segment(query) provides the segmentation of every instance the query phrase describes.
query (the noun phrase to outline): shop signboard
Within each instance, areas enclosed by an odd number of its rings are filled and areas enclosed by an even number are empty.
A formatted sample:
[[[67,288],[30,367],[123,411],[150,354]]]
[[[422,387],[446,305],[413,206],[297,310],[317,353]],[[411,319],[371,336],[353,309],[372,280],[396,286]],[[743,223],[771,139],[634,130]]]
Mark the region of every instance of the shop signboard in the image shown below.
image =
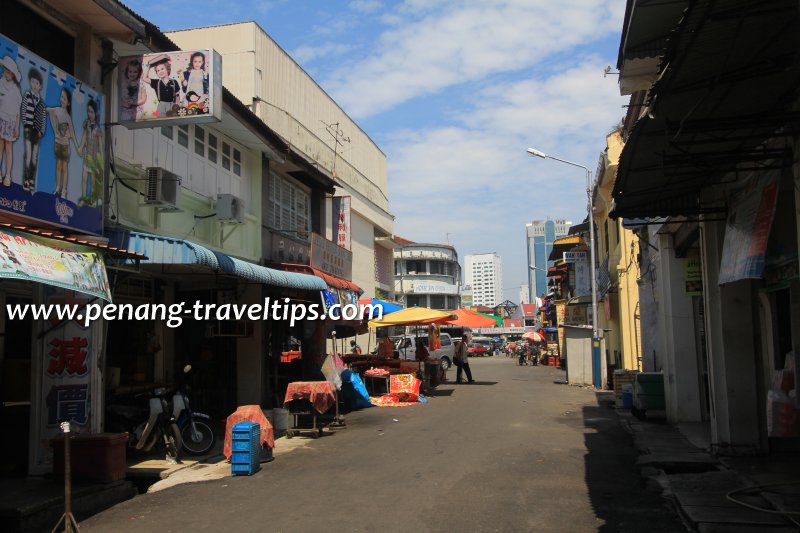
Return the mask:
[[[222,58],[214,49],[201,49],[127,56],[119,59],[118,67],[117,120],[127,128],[148,128],[184,124],[218,122],[222,119]]]
[[[352,279],[352,252],[340,247],[333,242],[328,240],[316,233],[311,233],[311,266],[322,271],[340,278],[348,280]]]
[[[752,173],[743,186],[733,192],[729,201],[729,214],[727,220],[719,273],[719,285],[744,279],[758,279],[762,277],[765,265],[765,254],[776,206],[780,174],[780,170],[774,170],[756,174]]]
[[[351,196],[341,196],[332,198],[333,206],[332,213],[334,218],[332,226],[336,235],[336,244],[341,247],[349,251],[351,250]]]
[[[591,287],[590,285],[591,281],[590,274],[591,270],[588,261],[574,262],[575,290],[575,296],[585,296],[591,294]]]
[[[442,294],[446,294],[450,295],[458,293],[458,287],[454,285],[446,284],[424,283],[414,282],[413,289],[415,293]]]
[[[60,434],[60,423],[68,420],[71,424],[73,433],[94,433],[99,431],[101,418],[98,414],[100,401],[99,386],[100,378],[97,365],[98,357],[101,347],[102,321],[96,321],[86,326],[80,321],[59,321],[52,319],[39,322],[41,333],[36,366],[38,398],[34,406],[35,421],[30,469],[32,473],[42,473],[52,469],[52,450],[49,441]],[[88,303],[91,297],[71,291],[52,287],[44,287],[44,303],[48,305],[79,305]]]
[[[89,248],[51,239],[21,233],[10,230],[2,229],[0,233],[0,278],[21,279],[74,290],[110,301],[111,295],[103,257]]]
[[[686,294],[690,296],[701,296],[703,291],[702,276],[702,265],[698,248],[689,248],[684,259],[684,281]]]
[[[103,221],[104,130],[102,126],[105,122],[103,96],[77,79],[0,34],[0,170],[0,210],[18,216],[92,234],[101,234]]]
[[[309,264],[310,258],[310,244],[275,233],[271,235],[271,244],[269,256],[271,261],[282,263],[300,264],[304,265]]]
[[[589,262],[587,250],[574,250],[570,251],[563,252],[563,261],[566,263]]]

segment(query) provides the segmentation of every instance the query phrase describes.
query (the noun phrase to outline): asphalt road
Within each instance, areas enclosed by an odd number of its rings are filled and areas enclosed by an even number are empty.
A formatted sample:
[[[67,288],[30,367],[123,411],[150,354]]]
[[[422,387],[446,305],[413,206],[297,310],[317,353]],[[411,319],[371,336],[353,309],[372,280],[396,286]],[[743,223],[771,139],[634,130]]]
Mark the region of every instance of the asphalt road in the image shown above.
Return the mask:
[[[550,367],[518,367],[515,359],[500,357],[470,360],[476,384],[442,384],[426,404],[400,408],[373,408],[347,414],[347,427],[268,463],[257,475],[183,485],[130,500],[80,523],[81,531],[211,531],[248,532],[353,531],[364,532],[455,531],[662,532],[685,531],[657,494],[644,490],[644,484],[633,464],[636,457],[629,435],[622,429],[612,408],[598,405],[594,391],[553,383],[564,378],[564,372]]]

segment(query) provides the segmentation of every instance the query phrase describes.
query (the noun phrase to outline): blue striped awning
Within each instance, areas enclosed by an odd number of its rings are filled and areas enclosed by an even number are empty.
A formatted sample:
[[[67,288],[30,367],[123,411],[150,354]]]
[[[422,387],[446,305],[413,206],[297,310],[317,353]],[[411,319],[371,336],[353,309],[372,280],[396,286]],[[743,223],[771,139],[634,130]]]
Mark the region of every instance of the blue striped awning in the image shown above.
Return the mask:
[[[317,291],[327,290],[327,283],[317,276],[306,274],[280,271],[238,259],[186,240],[134,231],[118,231],[109,236],[111,242],[117,243],[127,250],[145,254],[149,260],[140,262],[142,265],[153,264],[196,265],[207,267],[211,270],[236,276],[246,280],[273,286],[302,290]]]

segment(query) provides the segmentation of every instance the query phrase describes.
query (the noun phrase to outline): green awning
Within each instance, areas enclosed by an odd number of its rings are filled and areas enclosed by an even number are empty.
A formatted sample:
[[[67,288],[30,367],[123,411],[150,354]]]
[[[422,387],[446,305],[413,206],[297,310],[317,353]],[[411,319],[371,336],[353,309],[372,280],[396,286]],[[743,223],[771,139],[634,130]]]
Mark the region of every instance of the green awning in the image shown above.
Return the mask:
[[[496,322],[498,327],[502,327],[503,325],[503,319],[499,316],[490,314],[482,313],[478,313],[480,314],[487,317],[492,319]]]

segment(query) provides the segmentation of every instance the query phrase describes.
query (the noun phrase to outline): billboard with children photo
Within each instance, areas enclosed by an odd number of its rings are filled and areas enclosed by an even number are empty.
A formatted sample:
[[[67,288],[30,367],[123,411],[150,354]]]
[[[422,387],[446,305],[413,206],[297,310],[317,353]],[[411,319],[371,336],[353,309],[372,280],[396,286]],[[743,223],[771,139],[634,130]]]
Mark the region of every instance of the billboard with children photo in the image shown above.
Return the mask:
[[[221,56],[213,50],[207,49],[129,56],[120,58],[118,66],[118,95],[117,99],[118,121],[129,128],[155,127],[173,124],[203,123],[221,121],[222,108]]]
[[[102,95],[0,33],[0,210],[36,220],[42,220],[61,226],[95,234],[102,233],[103,171],[104,167],[103,142],[104,105]]]

